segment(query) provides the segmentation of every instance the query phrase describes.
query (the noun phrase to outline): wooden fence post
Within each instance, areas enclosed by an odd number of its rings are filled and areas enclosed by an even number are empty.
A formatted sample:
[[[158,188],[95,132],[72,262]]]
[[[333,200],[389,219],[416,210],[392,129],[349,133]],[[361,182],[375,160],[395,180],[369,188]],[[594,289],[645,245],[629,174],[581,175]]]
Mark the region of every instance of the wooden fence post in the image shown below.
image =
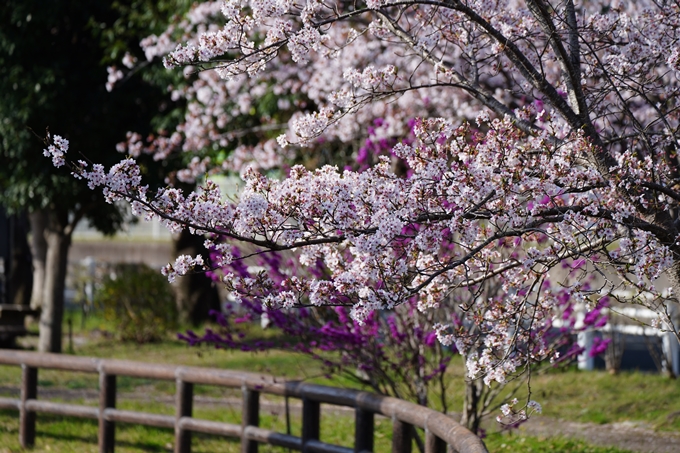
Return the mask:
[[[22,364],[21,400],[20,411],[20,426],[19,430],[20,444],[23,448],[28,448],[34,445],[35,440],[36,412],[29,412],[26,407],[27,400],[33,399],[37,399],[37,385],[38,381],[37,377],[38,369]]]
[[[176,384],[176,411],[175,434],[175,453],[191,453],[191,431],[180,429],[179,422],[182,417],[192,417],[193,395],[193,384],[177,379]]]
[[[372,412],[359,408],[355,408],[355,440],[354,449],[355,453],[368,452],[372,452],[374,447],[374,415]]]
[[[243,386],[242,427],[241,443],[242,453],[257,453],[258,449],[258,442],[246,438],[246,428],[249,426],[259,426],[259,392],[248,389],[246,386]]]
[[[104,416],[106,408],[115,408],[116,402],[116,376],[107,374],[102,370],[99,375],[99,385],[100,389],[99,402],[99,449],[100,453],[113,453],[115,446],[115,422],[105,420]]]
[[[435,435],[427,428],[425,439],[425,453],[446,453],[446,443]]]
[[[320,403],[312,400],[306,397],[302,397],[302,453],[307,453],[307,442],[310,440],[318,440],[320,435]]]
[[[392,449],[392,453],[411,453],[412,445],[413,426],[397,419],[393,419],[393,430]]]

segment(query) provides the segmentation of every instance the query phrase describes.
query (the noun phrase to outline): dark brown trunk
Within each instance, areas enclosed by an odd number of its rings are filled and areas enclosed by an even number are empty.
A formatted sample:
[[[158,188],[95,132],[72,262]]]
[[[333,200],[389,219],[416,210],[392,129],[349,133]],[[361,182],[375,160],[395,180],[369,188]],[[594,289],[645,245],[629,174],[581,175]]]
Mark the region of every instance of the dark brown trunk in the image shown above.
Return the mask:
[[[463,412],[461,420],[461,424],[476,434],[481,426],[482,404],[483,387],[484,385],[481,379],[465,380],[466,392],[464,402]]]
[[[175,286],[176,300],[179,316],[181,322],[196,325],[208,320],[210,310],[220,310],[220,303],[217,289],[212,280],[203,273],[197,272],[178,278]],[[208,252],[203,246],[204,241],[203,237],[190,234],[187,230],[183,230],[175,241],[174,246],[174,256],[187,255],[195,256],[201,253],[207,260]]]
[[[10,268],[9,281],[9,285],[10,293],[8,299],[11,304],[26,306],[30,304],[33,278],[32,272],[31,251],[27,239],[29,228],[27,217],[24,215],[15,217],[13,223],[12,263]]]
[[[45,263],[47,255],[47,243],[45,239],[45,232],[47,225],[47,210],[38,210],[29,214],[29,218],[31,235],[31,250],[33,270],[33,280],[30,303],[31,308],[36,309],[41,309],[44,292],[45,268]]]
[[[62,324],[64,309],[64,295],[68,258],[68,253],[71,242],[71,234],[67,233],[68,223],[55,212],[49,211],[48,220],[44,235],[47,245],[47,250],[45,262],[45,274],[44,279],[38,350],[42,352],[61,352],[62,330]]]

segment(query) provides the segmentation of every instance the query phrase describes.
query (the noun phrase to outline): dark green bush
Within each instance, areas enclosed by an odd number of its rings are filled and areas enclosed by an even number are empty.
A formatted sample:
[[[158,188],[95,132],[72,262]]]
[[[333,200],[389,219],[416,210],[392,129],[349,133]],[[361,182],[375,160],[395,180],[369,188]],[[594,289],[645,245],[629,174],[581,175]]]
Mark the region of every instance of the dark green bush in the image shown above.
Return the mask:
[[[118,339],[143,343],[158,341],[167,337],[170,332],[176,331],[177,327],[178,316],[174,294],[168,282],[158,271],[154,270],[143,264],[121,264],[114,266],[109,276],[105,277],[102,285],[96,294],[95,300],[99,307],[103,308],[105,317],[116,325]]]

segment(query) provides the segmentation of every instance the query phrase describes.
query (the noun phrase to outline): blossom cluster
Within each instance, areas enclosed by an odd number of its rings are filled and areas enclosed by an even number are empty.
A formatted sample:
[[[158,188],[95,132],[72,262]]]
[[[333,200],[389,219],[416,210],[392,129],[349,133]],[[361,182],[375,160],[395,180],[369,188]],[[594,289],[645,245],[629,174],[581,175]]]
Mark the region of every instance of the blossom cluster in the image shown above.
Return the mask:
[[[43,154],[46,157],[51,157],[54,167],[62,167],[65,163],[64,156],[68,150],[69,146],[69,141],[58,135],[55,135],[52,139],[52,141],[44,151]]]
[[[507,427],[516,427],[527,420],[532,413],[542,413],[542,408],[538,402],[531,400],[528,401],[523,408],[515,409],[515,407],[519,402],[517,398],[515,398],[509,403],[503,404],[501,407],[502,416],[497,416],[497,421]]]
[[[161,273],[168,278],[168,282],[174,282],[177,276],[183,276],[188,274],[188,273],[196,268],[202,269],[204,262],[203,257],[199,255],[192,257],[188,255],[181,255],[175,259],[174,264],[168,264],[161,269]]]

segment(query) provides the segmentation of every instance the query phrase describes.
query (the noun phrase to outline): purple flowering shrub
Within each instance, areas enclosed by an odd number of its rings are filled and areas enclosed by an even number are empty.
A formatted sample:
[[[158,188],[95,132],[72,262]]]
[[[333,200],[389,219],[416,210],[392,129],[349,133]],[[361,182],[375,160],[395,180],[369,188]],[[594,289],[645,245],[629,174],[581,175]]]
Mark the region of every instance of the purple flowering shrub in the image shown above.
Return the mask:
[[[213,312],[218,327],[200,334],[190,331],[178,336],[192,345],[207,344],[220,348],[248,351],[287,350],[307,355],[319,361],[327,375],[343,375],[381,393],[448,410],[447,389],[452,381],[446,372],[454,355],[461,354],[465,362],[480,351],[492,333],[493,325],[482,320],[482,314],[471,309],[474,299],[487,298],[490,305],[501,304],[508,294],[501,279],[490,280],[468,291],[453,291],[439,310],[418,311],[419,297],[414,297],[388,311],[373,311],[360,323],[350,317],[351,305],[338,296],[335,306],[310,306],[309,300],[298,297],[290,308],[271,307],[265,302],[270,294],[252,291],[250,284],[254,281],[268,280],[267,288],[272,293],[287,291],[291,275],[303,277],[308,273],[320,278],[330,278],[321,260],[310,266],[303,266],[296,255],[252,250],[247,253],[231,245],[232,262],[208,273],[216,281],[224,280],[225,274],[237,300],[227,305],[223,313]],[[575,305],[566,286],[561,290],[552,290],[557,293],[558,316],[539,327],[531,326],[529,338],[521,344],[537,356],[544,356],[549,349],[553,357],[551,366],[573,362],[585,350],[575,342],[575,334],[582,329],[603,326],[607,321],[606,315],[607,299],[602,297],[585,316],[578,328]],[[499,408],[504,401],[496,401],[507,381],[513,381],[519,388],[533,369],[516,370],[513,378],[505,381],[491,374],[478,376],[468,364],[463,422],[479,434],[481,419]],[[580,262],[564,262],[566,278],[579,280],[586,291],[593,277],[584,272]],[[505,405],[508,415],[500,421],[506,427],[516,427],[527,419],[522,409],[514,412]],[[251,324],[264,319],[269,328],[277,330],[281,334],[274,339],[255,334]],[[454,328],[457,340],[446,347],[436,326],[443,322]],[[606,349],[607,340],[597,340],[589,354],[600,354]],[[211,261],[220,262],[220,252],[214,250]],[[543,283],[543,290],[553,284],[547,278]],[[520,288],[517,292],[523,298],[528,288]],[[537,404],[527,398],[527,405]],[[500,347],[497,354],[504,354]]]
[[[372,312],[361,325],[349,316],[350,307],[340,305],[332,307],[312,307],[300,306],[289,309],[270,308],[255,298],[244,296],[236,303],[228,304],[224,313],[212,312],[219,329],[207,329],[202,336],[190,331],[178,336],[192,345],[206,343],[221,348],[248,351],[263,351],[271,349],[283,349],[308,355],[320,361],[327,375],[342,374],[380,393],[398,397],[428,405],[428,395],[434,384],[442,397],[438,405],[446,409],[442,377],[456,349],[442,346],[433,330],[433,313],[418,313],[416,297],[390,311]],[[289,272],[294,269],[297,275],[303,272],[313,272],[320,276],[324,271],[321,261],[311,268],[303,270],[295,259],[273,252],[259,255],[255,266],[247,267],[242,260],[234,260],[227,269],[242,279],[253,279],[264,273],[276,284],[283,282],[285,278],[284,268]],[[264,317],[269,328],[276,328],[282,335],[275,340],[256,338],[245,333],[253,331],[244,327]],[[209,273],[217,280],[221,271]],[[232,253],[240,256],[240,251],[234,246]]]

